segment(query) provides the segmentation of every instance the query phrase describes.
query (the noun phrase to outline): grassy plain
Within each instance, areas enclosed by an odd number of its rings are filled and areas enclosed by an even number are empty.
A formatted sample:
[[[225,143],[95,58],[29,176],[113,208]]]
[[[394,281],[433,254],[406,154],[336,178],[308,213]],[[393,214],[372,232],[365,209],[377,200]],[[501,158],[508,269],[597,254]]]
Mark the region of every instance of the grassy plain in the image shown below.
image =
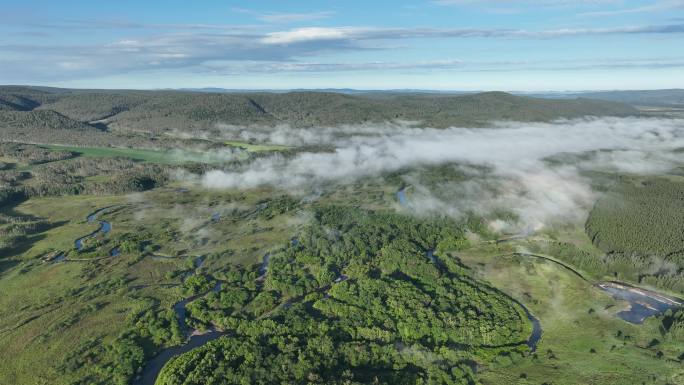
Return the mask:
[[[594,286],[592,281],[586,281],[556,263],[523,256],[503,256],[519,249],[519,245],[513,243],[502,246],[482,246],[457,253],[460,260],[475,271],[477,275],[523,303],[540,320],[543,330],[543,336],[535,355],[524,357],[519,356],[503,357],[480,373],[481,382],[488,385],[503,384],[677,384],[684,380],[684,370],[679,361],[681,346],[653,344],[660,336],[658,319],[650,318],[642,325],[630,324],[616,317],[615,313],[626,308],[627,304],[613,298]]]
[[[261,152],[282,151],[291,149],[291,147],[281,145],[267,144],[258,144],[245,142],[241,141],[234,141],[224,141],[224,144],[233,147],[241,148],[248,151],[253,152]]]
[[[72,146],[50,145],[42,145],[46,148],[61,151],[68,151],[73,152],[85,157],[107,158],[108,157],[125,157],[141,161],[166,164],[179,162],[174,158],[169,151],[155,150],[149,149],[105,147],[84,147]]]

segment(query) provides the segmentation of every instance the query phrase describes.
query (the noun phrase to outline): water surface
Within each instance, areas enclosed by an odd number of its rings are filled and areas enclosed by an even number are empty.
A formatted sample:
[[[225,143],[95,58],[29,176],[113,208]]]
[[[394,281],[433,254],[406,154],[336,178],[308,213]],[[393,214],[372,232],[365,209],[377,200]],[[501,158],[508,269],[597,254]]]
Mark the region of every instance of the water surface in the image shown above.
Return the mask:
[[[607,282],[596,285],[602,290],[610,294],[615,298],[629,303],[629,309],[618,312],[616,315],[620,318],[628,322],[636,324],[642,324],[646,318],[662,314],[669,309],[675,309],[684,305],[684,301],[680,299],[658,294],[658,293],[617,282]]]

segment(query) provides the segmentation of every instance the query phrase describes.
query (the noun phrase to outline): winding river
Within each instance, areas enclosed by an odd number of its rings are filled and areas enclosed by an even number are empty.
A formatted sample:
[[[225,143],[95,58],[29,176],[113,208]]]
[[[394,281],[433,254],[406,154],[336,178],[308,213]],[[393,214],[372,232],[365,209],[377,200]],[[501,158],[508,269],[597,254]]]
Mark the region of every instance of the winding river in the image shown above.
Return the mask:
[[[404,206],[408,205],[408,200],[406,194],[406,188],[408,187],[402,187],[401,189],[397,191],[396,196],[398,201],[400,205]]]
[[[159,374],[164,366],[173,358],[179,355],[190,351],[222,336],[226,333],[213,328],[205,332],[200,332],[196,330],[191,330],[187,324],[187,305],[209,293],[205,292],[182,300],[173,305],[173,309],[177,316],[182,331],[187,341],[182,345],[170,347],[163,350],[153,358],[147,362],[139,376],[134,379],[133,385],[154,385]],[[256,280],[264,280],[270,263],[270,253],[266,253],[263,258],[259,271],[260,275]],[[184,279],[196,273],[196,270],[201,267],[204,261],[202,257],[199,257],[194,260],[195,270],[184,276]],[[221,289],[222,282],[218,280],[212,291],[218,293]],[[175,257],[157,256],[152,257],[170,259]],[[298,244],[298,240],[294,237],[291,244]],[[346,276],[341,276],[341,280],[346,279]]]
[[[431,263],[436,264],[438,262],[436,257],[434,254],[434,250],[431,249],[426,252],[426,256],[430,259]]]
[[[134,379],[133,385],[154,385],[159,374],[166,363],[176,356],[190,351],[220,337],[226,333],[213,328],[205,332],[201,332],[197,330],[191,330],[187,324],[187,305],[209,293],[204,292],[179,301],[173,305],[173,309],[177,316],[181,330],[186,340],[182,345],[175,346],[164,349],[153,358],[147,362],[139,376]],[[204,261],[202,257],[194,259],[195,271],[185,277],[194,274]],[[210,291],[217,292],[221,291],[222,282],[218,281]]]
[[[96,211],[87,216],[86,221],[88,223],[93,223],[97,221],[99,224],[99,228],[92,232],[75,240],[74,243],[76,250],[81,251],[84,249],[84,241],[89,238],[94,237],[100,233],[104,236],[111,232],[112,226],[110,222],[102,220],[98,220],[99,215],[118,206],[109,206],[104,208],[103,208]],[[75,262],[92,261],[102,259],[107,257],[81,259],[77,258],[67,258],[67,253],[62,252],[58,252],[58,254],[48,254],[43,260],[47,262]],[[118,257],[121,253],[119,246],[112,247],[108,253],[109,257]]]
[[[110,206],[98,210],[91,214],[87,216],[87,222],[90,223],[99,222],[100,226],[98,229],[82,237],[75,240],[75,248],[80,252],[83,248],[83,241],[87,239],[95,236],[99,233],[102,233],[104,235],[108,234],[111,230],[112,226],[110,222],[102,220],[98,221],[98,217],[99,215],[112,209],[115,206]],[[114,248],[116,249],[116,255],[118,255],[118,248]],[[110,255],[114,256],[111,251]]]
[[[165,364],[173,358],[177,356],[190,351],[222,336],[225,333],[215,330],[211,330],[202,334],[196,333],[189,337],[189,338],[185,344],[168,348],[163,350],[155,357],[148,361],[139,377],[133,381],[133,385],[154,385],[158,376]]]
[[[264,280],[269,267],[270,261],[270,257],[271,257],[270,253],[266,253],[263,258],[262,263],[258,270],[260,275],[257,277],[257,281],[259,281]]]

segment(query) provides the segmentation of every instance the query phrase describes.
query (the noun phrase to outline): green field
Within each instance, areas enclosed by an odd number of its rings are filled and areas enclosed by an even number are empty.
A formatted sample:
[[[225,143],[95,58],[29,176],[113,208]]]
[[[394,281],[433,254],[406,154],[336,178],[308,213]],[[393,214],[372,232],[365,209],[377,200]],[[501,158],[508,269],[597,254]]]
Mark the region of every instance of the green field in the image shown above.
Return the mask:
[[[201,157],[201,153],[192,151],[188,152],[187,157],[179,156],[180,154],[175,151],[168,151],[147,149],[125,148],[103,147],[82,147],[54,145],[43,145],[42,147],[58,151],[68,151],[76,153],[84,157],[101,158],[124,157],[139,161],[163,164],[177,164],[186,162],[194,156],[198,158]]]
[[[255,144],[246,142],[238,141],[224,141],[224,144],[230,146],[244,149],[251,152],[261,152],[282,151],[291,149],[291,147],[281,145],[265,144]]]

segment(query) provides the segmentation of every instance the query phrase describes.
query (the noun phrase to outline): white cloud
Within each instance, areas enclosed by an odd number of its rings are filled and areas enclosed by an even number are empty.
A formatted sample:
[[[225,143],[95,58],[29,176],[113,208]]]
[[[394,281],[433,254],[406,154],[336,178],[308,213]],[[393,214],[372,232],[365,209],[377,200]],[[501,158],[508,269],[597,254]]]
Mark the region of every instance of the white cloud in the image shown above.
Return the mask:
[[[264,72],[385,70],[453,68],[461,64],[451,59],[420,62],[346,62],[321,63],[310,59],[318,55],[350,52],[396,50],[398,41],[412,39],[553,39],[579,37],[641,34],[684,35],[684,23],[661,25],[639,25],[605,28],[561,28],[542,30],[476,28],[434,28],[322,27],[295,28],[266,33],[243,29],[207,31],[190,31],[121,38],[102,44],[63,44],[37,43],[0,45],[0,63],[3,67],[3,75],[7,82],[40,81],[56,81],[70,79],[81,79],[149,70],[152,65],[157,71],[182,69],[197,74],[216,73],[221,76],[223,71],[244,73],[253,72]],[[83,63],[81,66],[59,66],[56,71],[53,63]],[[513,66],[500,65],[492,69],[505,71]],[[491,66],[483,65],[479,70],[491,70]],[[241,66],[235,63],[251,64]]]
[[[332,17],[334,14],[333,12],[321,11],[322,12],[300,13],[269,13],[260,15],[256,18],[263,21],[273,23],[289,23],[307,21],[324,19]]]
[[[264,44],[284,45],[328,41],[345,41],[351,44],[355,42],[374,40],[386,40],[432,38],[553,38],[573,36],[584,36],[630,34],[661,34],[684,33],[684,25],[677,24],[673,25],[649,25],[602,28],[563,28],[542,30],[538,31],[519,29],[434,28],[382,28],[360,27],[323,27],[297,28],[286,31],[271,32],[261,39]]]
[[[366,29],[347,27],[330,28],[316,27],[311,27],[307,28],[300,28],[287,31],[280,31],[267,34],[262,40],[263,43],[270,44],[287,44],[326,40],[337,40],[353,38],[356,35],[361,35]]]
[[[332,17],[336,13],[331,11],[325,11],[303,12],[298,13],[290,12],[261,12],[250,9],[238,7],[232,7],[233,12],[250,15],[261,21],[269,23],[292,23],[325,19]]]

